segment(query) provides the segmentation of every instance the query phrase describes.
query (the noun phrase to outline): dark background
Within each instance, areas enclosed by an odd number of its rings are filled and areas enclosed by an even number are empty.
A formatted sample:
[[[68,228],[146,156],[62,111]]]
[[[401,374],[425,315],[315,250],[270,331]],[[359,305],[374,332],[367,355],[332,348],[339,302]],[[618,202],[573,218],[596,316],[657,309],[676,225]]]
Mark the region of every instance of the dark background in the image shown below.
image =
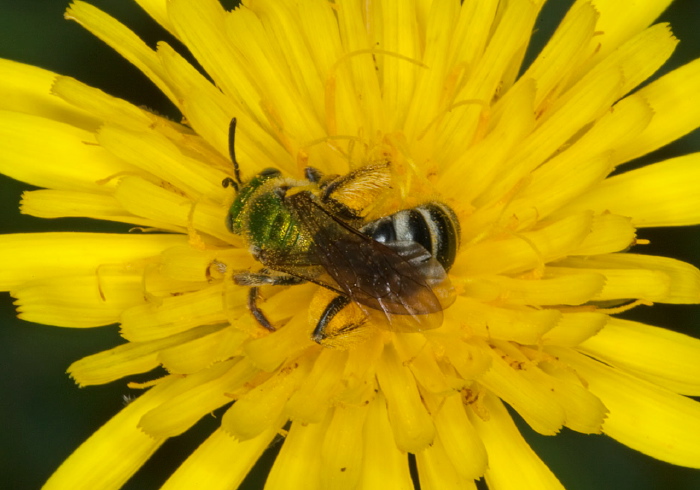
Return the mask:
[[[124,381],[80,390],[64,373],[74,360],[121,343],[115,327],[92,329],[65,329],[17,321],[10,296],[0,292],[0,487],[20,490],[38,488],[70,453],[123,406],[125,397],[131,394]],[[179,116],[168,102],[142,74],[78,25],[62,19],[67,0],[1,0],[0,5],[0,57],[25,62],[68,75],[139,105],[145,105],[174,118]],[[664,464],[627,448],[606,437],[580,435],[566,430],[558,437],[539,436],[520,423],[524,434],[569,490],[618,489],[700,489],[700,471]],[[31,187],[0,176],[0,233],[83,230],[88,231],[127,231],[127,226],[76,219],[42,220],[18,214],[18,203],[21,193]],[[209,416],[193,430],[165,445],[125,488],[132,489],[156,489],[180,462],[196,447],[218,423]],[[677,0],[660,19],[671,23],[681,43],[665,71],[700,56],[700,0]],[[653,241],[645,250],[650,254],[667,255],[700,265],[700,230],[696,227],[640,231],[640,237]],[[700,306],[658,306],[636,310],[630,317],[700,337]],[[173,40],[133,3],[122,0],[92,0],[94,4],[126,23],[152,46],[159,39]],[[696,132],[645,158],[641,164],[700,150],[700,132]],[[566,9],[569,1],[551,0],[538,24],[534,45],[541,44]],[[261,488],[274,451],[270,452],[246,482],[245,488]]]

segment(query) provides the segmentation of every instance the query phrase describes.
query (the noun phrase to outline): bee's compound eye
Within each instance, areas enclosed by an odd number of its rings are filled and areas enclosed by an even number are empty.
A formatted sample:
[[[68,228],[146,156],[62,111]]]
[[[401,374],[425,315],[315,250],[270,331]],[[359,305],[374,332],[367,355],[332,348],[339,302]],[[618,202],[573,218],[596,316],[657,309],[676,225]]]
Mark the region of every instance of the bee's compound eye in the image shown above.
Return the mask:
[[[281,171],[277,169],[269,167],[264,169],[258,174],[258,175],[262,177],[269,178],[281,176]]]

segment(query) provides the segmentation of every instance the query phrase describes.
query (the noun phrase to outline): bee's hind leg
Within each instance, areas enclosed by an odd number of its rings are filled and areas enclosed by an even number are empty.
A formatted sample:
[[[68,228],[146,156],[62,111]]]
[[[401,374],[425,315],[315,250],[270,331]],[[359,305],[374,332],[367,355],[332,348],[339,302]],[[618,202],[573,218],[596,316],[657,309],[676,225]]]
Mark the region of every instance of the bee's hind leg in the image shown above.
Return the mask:
[[[248,295],[247,306],[251,314],[258,324],[269,331],[274,331],[276,330],[264,313],[257,304],[259,296],[259,286],[274,285],[285,286],[301,284],[305,282],[303,279],[286,274],[273,274],[265,268],[260,271],[255,273],[248,273],[250,272],[235,274],[232,278],[237,285],[250,286]]]
[[[317,321],[311,336],[312,340],[319,344],[327,347],[344,348],[361,341],[371,334],[372,329],[366,328],[367,317],[348,296],[337,294],[327,290],[319,290],[319,293],[315,299],[323,306],[319,309],[315,308]]]

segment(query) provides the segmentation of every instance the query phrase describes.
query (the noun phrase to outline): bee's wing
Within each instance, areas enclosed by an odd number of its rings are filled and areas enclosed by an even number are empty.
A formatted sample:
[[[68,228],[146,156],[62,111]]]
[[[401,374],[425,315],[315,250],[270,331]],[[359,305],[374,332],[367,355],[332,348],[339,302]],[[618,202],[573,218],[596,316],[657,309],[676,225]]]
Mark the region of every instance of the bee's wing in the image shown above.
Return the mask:
[[[303,191],[286,198],[297,217],[307,230],[312,240],[319,263],[342,292],[358,304],[379,326],[399,331],[418,331],[440,327],[442,321],[442,311],[453,299],[452,290],[443,267],[421,246],[414,242],[398,242],[382,244],[363,234],[334,217],[315,201],[313,194]]]

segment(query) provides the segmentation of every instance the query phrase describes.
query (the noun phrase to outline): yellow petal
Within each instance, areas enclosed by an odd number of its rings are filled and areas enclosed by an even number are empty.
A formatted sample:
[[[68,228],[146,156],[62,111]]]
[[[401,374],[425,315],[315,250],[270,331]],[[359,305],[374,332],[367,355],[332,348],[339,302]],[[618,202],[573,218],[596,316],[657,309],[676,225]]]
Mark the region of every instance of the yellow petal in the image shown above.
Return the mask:
[[[442,170],[438,175],[438,184],[444,197],[456,210],[473,201],[478,203],[475,198],[488,189],[490,184],[500,178],[504,171],[504,163],[522,140],[535,127],[534,102],[536,84],[531,80],[516,84],[495,106],[490,129],[485,137],[464,150],[452,160],[446,159],[442,161]],[[463,226],[462,232],[468,236],[471,231]],[[468,179],[470,186],[462,185]],[[468,3],[461,9],[466,11]],[[439,152],[439,147],[432,151]],[[484,1],[477,4],[482,5]]]
[[[375,25],[375,43],[386,51],[400,55],[412,60],[420,59],[420,47],[418,43],[418,26],[416,20],[416,2],[412,0],[407,1],[389,0],[385,2],[372,4],[371,11]],[[387,116],[386,127],[390,128],[401,127],[406,116],[406,112],[414,95],[416,79],[421,68],[416,65],[394,56],[378,56],[377,63],[381,74],[382,92],[382,107],[374,110],[382,110]]]
[[[517,348],[512,343],[494,342],[493,345],[509,364],[516,375],[531,386],[536,386],[547,399],[546,403],[555,402],[563,411],[563,424],[568,427],[578,432],[589,433],[600,433],[603,420],[607,411],[605,407],[598,398],[591,394],[586,388],[583,382],[555,360],[543,359],[539,348],[535,349]],[[528,408],[537,410],[536,405],[530,405]],[[521,406],[525,406],[521,400],[515,400]],[[557,423],[556,419],[552,419],[548,423]],[[545,401],[544,397],[540,397],[540,403]],[[539,408],[546,412],[548,408],[544,407]],[[544,420],[541,414],[537,418]]]
[[[541,52],[522,76],[521,80],[531,78],[537,81],[537,97],[535,101],[535,107],[539,107],[545,98],[554,98],[565,86],[568,78],[573,75],[574,63],[581,59],[583,53],[588,47],[594,34],[598,17],[598,13],[589,2],[578,2],[569,10],[553,35]]]
[[[697,436],[700,432],[700,403],[682,396],[609,366],[572,351],[551,347],[551,352],[572,366],[586,382],[591,392],[598,396],[610,411],[603,427],[605,433],[622,443],[654,458],[674,464],[696,468],[700,468],[700,440]]]
[[[448,318],[453,317],[457,320],[466,323],[473,334],[481,337],[514,341],[523,344],[537,344],[545,333],[556,326],[562,314],[553,309],[547,310],[538,310],[527,308],[501,308],[489,305],[473,299],[460,296],[447,312]]]
[[[220,429],[216,431],[185,460],[174,472],[161,488],[161,490],[185,490],[195,488],[205,488],[209,490],[228,490],[239,486],[256,462],[278,434],[284,421],[280,421],[256,437],[245,441],[240,441]]]
[[[509,172],[490,188],[484,197],[484,201],[497,201],[550,157],[583,128],[606,113],[613,104],[622,94],[622,75],[619,66],[610,66],[591,71],[558,99],[547,113],[540,118],[537,128],[519,145],[518,151],[510,154],[507,163]]]
[[[409,370],[403,366],[393,345],[386,344],[381,358],[377,365],[377,377],[381,388],[387,399],[388,414],[394,434],[397,447],[402,451],[416,452],[421,450],[433,442],[435,434],[435,428],[432,419],[422,401],[414,378]]]
[[[186,237],[179,235],[128,235],[77,233],[39,233],[6,235],[0,237],[0,289],[8,290],[26,282],[27,278],[42,279],[91,274],[99,276],[100,266],[120,264],[133,266],[138,262],[157,255],[164,249],[186,243]]]
[[[158,355],[160,351],[174,345],[178,345],[206,335],[220,327],[205,326],[197,328],[179,335],[149,342],[139,343],[130,342],[102,352],[86,357],[75,362],[69,367],[68,372],[80,386],[84,386],[107,383],[133,374],[145,372],[159,366]]]
[[[178,92],[184,101],[183,112],[194,130],[218,150],[221,155],[228,155],[228,125],[234,115],[238,120],[236,135],[236,150],[238,159],[253,171],[271,166],[290,171],[296,167],[286,165],[290,160],[289,154],[268,124],[270,115],[265,112],[271,110],[261,97],[257,88],[257,81],[248,70],[248,57],[234,48],[259,21],[251,11],[244,7],[239,8],[235,14],[225,17],[231,34],[222,31],[227,26],[221,26],[218,11],[221,7],[218,3],[199,4],[193,11],[190,2],[173,2],[170,11],[178,25],[182,22],[180,34],[208,72],[225,77],[221,82],[227,89],[222,93],[220,84],[214,85],[195,69],[180,55],[167,45],[160,44],[158,54]],[[219,47],[215,51],[208,48],[209,42]],[[255,31],[255,35],[266,38],[266,34]]]
[[[324,93],[330,68],[345,54],[340,39],[335,6],[324,2],[311,1],[299,5],[298,15],[287,8],[277,8],[283,4],[275,2],[268,4],[276,7],[272,9],[264,9],[252,7],[260,17],[267,31],[274,36],[275,42],[282,48],[278,50],[283,57],[282,66],[296,67],[288,72],[289,85],[298,100],[294,103],[301,103],[305,111],[310,111],[309,115],[318,121],[325,121],[328,108],[324,106],[328,103],[320,95]],[[293,108],[287,105],[273,105],[283,118],[289,118],[282,113]],[[357,127],[352,125],[352,134],[356,133]],[[235,31],[229,31],[229,35],[233,34],[238,35]],[[321,38],[325,42],[313,42]],[[278,69],[275,75],[279,78],[280,74]]]
[[[244,347],[245,352],[256,366],[265,371],[271,372],[278,368],[285,361],[296,356],[302,351],[312,346],[319,347],[311,341],[306,311],[296,312],[296,314],[285,326],[271,335],[266,335],[248,342]]]
[[[529,379],[551,391],[565,411],[565,426],[577,432],[589,434],[597,434],[602,432],[602,425],[608,411],[599,398],[590,392],[582,381],[565,367],[555,362],[542,362],[538,364],[538,369],[526,369],[523,374]]]
[[[121,207],[134,215],[161,222],[178,225],[184,230],[187,226],[193,202],[179,194],[166,189],[140,177],[128,176],[120,180],[115,196]]]
[[[395,443],[391,425],[387,413],[386,400],[380,391],[370,404],[363,431],[364,445],[364,462],[362,475],[358,488],[373,490],[380,490],[388,488],[399,490],[413,490],[414,486],[410,475],[407,455],[398,449]],[[382,464],[377,464],[380,460]]]
[[[517,367],[512,367],[498,354],[492,352],[493,363],[491,368],[478,381],[501,399],[505,401],[515,409],[535,431],[547,435],[552,435],[558,433],[566,419],[565,409],[561,406],[555,395],[543,384],[526,376]]]
[[[700,79],[700,60],[695,60],[675,70],[644,87],[631,97],[638,97],[646,101],[654,112],[654,116],[649,125],[632,139],[623,143],[614,156],[616,164],[623,163],[646,154],[675,140],[695,129],[700,125],[700,95],[697,89]]]
[[[135,0],[137,4],[164,28],[172,32],[167,10],[167,1],[163,0]]]
[[[457,276],[468,276],[486,273],[494,274],[522,272],[542,265],[546,262],[564,257],[573,249],[580,247],[583,241],[590,232],[593,219],[591,213],[579,213],[554,222],[541,224],[539,229],[498,239],[487,240],[472,246],[463,248],[451,272]],[[479,225],[468,219],[462,226],[467,227]]]
[[[132,307],[123,312],[121,330],[123,336],[133,342],[144,342],[180,333],[200,325],[226,323],[226,313],[222,308],[224,295],[222,284],[208,286],[203,290],[165,298],[157,302],[152,302]]]
[[[674,304],[692,304],[700,302],[700,270],[692,265],[672,258],[625,253],[626,254],[612,254],[586,258],[571,258],[558,262],[564,267],[576,267],[578,271],[590,269],[606,276],[607,282],[600,295],[607,294],[605,299],[622,298],[636,298],[645,296],[625,295],[626,288],[631,292],[636,289],[642,291],[649,295],[648,300]],[[645,282],[635,286],[634,281],[635,274]],[[606,290],[612,292],[615,288],[620,293],[606,294]],[[655,275],[657,280],[650,279]]]
[[[439,438],[437,438],[432,445],[420,452],[416,456],[416,460],[421,490],[464,489],[476,489],[474,478],[467,478],[461,475],[447,456],[446,452]]]
[[[638,227],[673,226],[691,225],[700,223],[700,194],[697,183],[700,178],[700,152],[672,159],[618,175],[610,178],[581,196],[565,207],[561,212],[571,213],[580,210],[589,209],[600,213],[609,212],[619,215],[631,217],[634,225]]]
[[[221,422],[222,428],[228,432],[243,440],[255,437],[269,428],[274,421],[278,419],[289,397],[298,387],[301,381],[309,374],[313,360],[313,356],[303,356],[298,359],[276,373],[237,400],[235,404],[226,411]]]
[[[224,224],[228,210],[223,206],[205,201],[201,201],[184,197],[175,190],[168,190],[143,178],[130,176],[121,179],[115,193],[116,199],[124,209],[133,214],[156,222],[163,223],[165,228],[180,226],[184,231],[189,226],[193,226],[197,230],[225,241],[231,236]]]
[[[27,321],[65,327],[92,327],[108,325],[118,322],[123,310],[137,304],[142,304],[144,292],[141,274],[123,270],[116,271],[105,268],[94,274],[79,276],[65,276],[35,280],[19,285],[10,291],[15,298],[19,317]]]
[[[602,290],[605,284],[605,278],[599,273],[578,272],[571,274],[554,274],[558,269],[552,268],[552,274],[547,279],[516,279],[505,276],[482,276],[467,283],[464,288],[464,294],[483,301],[504,301],[512,305],[578,305],[589,301]]]
[[[550,215],[562,205],[592,187],[603,179],[611,171],[610,155],[605,153],[589,157],[575,150],[581,147],[575,146],[551,160],[536,170],[531,175],[532,181],[514,201],[507,210],[519,220],[525,222],[535,222]]]
[[[563,490],[563,486],[522,437],[502,403],[495,396],[489,395],[484,398],[483,402],[490,418],[485,421],[476,416],[470,417],[486,448],[488,456],[488,467],[485,474],[485,478],[489,487],[501,490],[543,490],[550,489]]]
[[[431,393],[448,395],[460,390],[464,387],[465,381],[459,377],[445,374],[438,363],[436,354],[424,337],[410,334],[396,334],[394,344],[400,359],[410,370],[421,388]]]
[[[74,107],[57,97],[51,94],[53,84],[58,77],[55,73],[36,67],[8,60],[2,59],[0,63],[0,109],[9,111],[29,114],[69,124],[73,126],[88,130],[93,130],[97,128],[99,123],[92,115]]]
[[[200,250],[187,245],[168,248],[161,253],[162,263],[159,271],[169,279],[198,282],[210,280],[213,274],[212,270],[218,267],[217,262],[225,267],[245,269],[256,265],[249,251],[244,249],[210,250]]]
[[[365,404],[374,399],[377,388],[376,372],[376,365],[383,351],[384,339],[378,335],[373,335],[362,344],[356,348],[348,350],[348,355],[342,382],[348,387],[344,392],[339,395],[337,399],[339,403],[356,404]]]
[[[603,57],[652,23],[670,4],[672,0],[643,0],[635,3],[634,8],[615,0],[593,0],[591,3],[599,14],[599,19],[596,25],[597,35],[589,48],[591,57],[589,65],[597,62]],[[587,3],[590,0],[578,0],[576,4]],[[584,55],[583,59],[588,58]]]
[[[189,429],[203,417],[224,405],[233,401],[230,394],[251,380],[257,371],[250,363],[243,359],[238,358],[233,360],[217,364],[206,370],[188,375],[198,382],[190,389],[164,402],[144,415],[141,420],[140,425],[144,431],[156,438],[171,437],[178,435]]]
[[[466,341],[460,339],[456,341],[452,335],[442,336],[437,332],[430,332],[430,337],[443,349],[451,364],[463,379],[468,380],[477,379],[491,367],[492,358],[487,350],[483,349],[481,343]]]
[[[232,164],[220,153],[216,153],[206,141],[198,134],[194,134],[190,128],[115,97],[68,77],[58,77],[53,86],[53,93],[74,106],[82,109],[100,120],[101,132],[105,132],[103,127],[127,129],[126,133],[156,140],[156,149],[161,151],[165,143],[161,141],[165,139],[176,144],[182,153],[182,159],[187,161],[190,165],[200,168],[200,172],[213,178],[219,178],[226,174],[217,174],[213,168],[218,168],[225,172],[230,170]],[[189,78],[183,73],[184,69],[172,74],[178,81],[178,89],[202,90],[203,86],[212,90],[211,84],[189,64],[183,60],[189,69]],[[158,162],[152,162],[144,167],[149,170],[158,169]],[[117,144],[115,149],[125,153],[125,158],[129,158],[129,152]],[[104,145],[115,140],[105,137],[100,140]],[[202,81],[192,88],[187,82],[194,84],[193,77],[197,77],[197,81]],[[158,54],[162,55],[166,48],[161,47]],[[175,162],[175,169],[179,169],[181,163]],[[185,99],[187,95],[178,93],[181,99]],[[132,140],[123,144],[139,144]],[[228,127],[228,119],[222,127]],[[203,166],[200,161],[207,162]],[[161,173],[167,169],[161,169]]]
[[[120,126],[145,129],[159,120],[165,121],[165,119],[136,106],[124,100],[109,95],[98,89],[89,86],[70,77],[61,76],[56,78],[52,88],[53,93],[70,104],[83,110],[92,115],[102,123],[106,121]]]
[[[663,302],[669,295],[669,277],[661,271],[638,269],[607,269],[600,268],[596,269],[590,268],[604,278],[604,286],[588,300],[598,301],[637,298],[647,301]],[[552,274],[563,277],[573,274],[577,277],[580,272],[580,268],[552,267],[547,270]]]
[[[384,113],[375,109],[382,106],[382,96],[379,79],[376,74],[374,60],[370,50],[374,48],[373,44],[372,33],[367,31],[364,15],[366,7],[360,2],[354,0],[337,6],[336,13],[338,21],[340,38],[348,53],[358,53],[353,56],[348,56],[330,69],[325,89],[327,97],[334,98],[326,116],[330,133],[334,126],[348,126],[347,135],[359,129],[364,130],[371,134],[384,127]],[[335,114],[347,114],[348,122],[336,118]],[[348,76],[339,76],[347,70]],[[364,55],[358,54],[365,51]],[[340,134],[346,134],[344,130]]]
[[[671,36],[667,26],[659,25],[646,30],[630,40],[589,71],[572,87],[553,103],[552,108],[542,116],[540,125],[525,141],[520,151],[512,157],[511,162],[514,167],[510,174],[491,190],[489,195],[496,198],[505,190],[513,186],[528,173],[535,169],[547,158],[553,154],[578,131],[587,124],[604,115],[618,98],[626,93],[655,72],[669,57],[677,41]]]
[[[652,75],[666,62],[673,52],[679,41],[672,35],[669,24],[656,24],[632,36],[619,47],[613,51],[598,64],[592,68],[591,72],[617,67],[622,70],[622,94],[626,94]],[[603,16],[599,19],[603,21]],[[596,37],[595,42],[599,41]]]
[[[469,52],[473,52],[477,55],[472,64],[467,65],[468,75],[465,79],[464,86],[455,96],[454,104],[463,101],[482,101],[488,104],[494,97],[497,91],[505,88],[504,83],[510,85],[511,81],[505,82],[506,75],[524,52],[537,16],[538,6],[528,1],[515,1],[509,3],[498,12],[497,22],[478,26],[473,36],[478,39],[477,47],[484,40],[482,36],[487,36],[487,45],[483,51],[474,51],[472,46],[463,48]],[[462,106],[448,113],[438,128],[439,135],[435,146],[447,149],[441,157],[445,161],[453,161],[469,147],[482,116],[483,105],[471,103]],[[483,8],[481,19],[485,20],[493,15],[492,9],[495,2],[486,2]],[[494,29],[490,33],[487,25]],[[459,40],[464,42],[466,38]]]
[[[542,343],[550,345],[569,346],[576,346],[597,333],[605,326],[608,320],[609,316],[601,313],[588,312],[562,313],[559,323],[553,328],[544,334],[542,338]]]
[[[246,162],[246,166],[263,161],[261,169],[272,164],[274,159],[267,160],[263,155],[271,153],[275,149],[279,150],[279,144],[259,125],[259,121],[247,114],[241,105],[226,96],[201,73],[169,45],[162,43],[158,47],[158,55],[173,84],[173,89],[183,101],[182,111],[189,125],[210,148],[215,148],[220,159],[222,154],[228,156],[228,127],[233,115],[238,121],[235,140],[237,157],[242,162]],[[252,133],[255,141],[264,140],[260,144],[254,145],[248,144]],[[282,162],[286,154],[278,154],[274,155]],[[227,166],[231,168],[230,161]]]
[[[580,245],[570,252],[570,255],[596,255],[624,251],[634,243],[636,235],[636,231],[629,218],[617,215],[607,213],[595,217],[593,221],[590,233],[583,241]]]
[[[191,329],[173,337],[177,338],[184,337],[182,341],[174,345],[163,348],[158,354],[158,360],[169,373],[187,375],[207,368],[218,362],[222,362],[240,354],[242,345],[249,339],[249,334],[227,325],[219,324]],[[203,335],[195,335],[194,332],[202,330]]]
[[[91,5],[81,1],[74,1],[66,11],[65,18],[71,20],[75,20],[97,37],[102,40],[132,63],[141,71],[177,106],[179,102],[164,81],[164,73],[155,54],[137,35],[110,16]]]
[[[339,386],[347,358],[347,352],[339,352],[329,349],[323,349],[317,358],[309,375],[291,397],[286,406],[286,412],[291,420],[298,421],[302,423],[321,422],[324,415],[330,405],[330,401],[342,387]]]
[[[227,154],[229,141],[227,128],[234,115],[238,120],[235,139],[237,160],[242,164],[244,177],[248,178],[264,168],[273,166],[289,174],[296,170],[296,162],[285,148],[254,119],[231,105],[230,99],[226,98],[214,87],[208,86],[205,91],[195,86],[187,96],[188,104],[184,109],[188,119],[199,134],[209,142],[223,155]]]
[[[98,140],[102,146],[113,154],[170,184],[183,194],[194,199],[204,196],[215,202],[222,202],[227,194],[221,183],[228,175],[222,171],[214,168],[209,164],[184,155],[183,150],[156,131],[140,131],[128,130],[109,124],[99,129]]]
[[[556,156],[532,172],[528,182],[508,208],[522,220],[521,215],[530,208],[537,210],[535,219],[539,220],[549,215],[565,204],[601,182],[613,169],[613,156],[618,146],[635,137],[649,124],[653,116],[653,111],[645,101],[639,97],[630,97],[618,103],[606,113],[581,137]]]
[[[439,113],[447,71],[450,67],[445,53],[449,50],[453,37],[453,30],[458,18],[460,3],[452,0],[445,0],[434,2],[430,9],[427,21],[426,36],[432,41],[426,44],[422,60],[430,69],[417,70],[415,74],[416,83],[404,125],[404,130],[409,140],[416,139],[428,123],[429,115]]]
[[[22,213],[42,218],[79,217],[114,221],[135,224],[146,227],[165,229],[169,231],[178,231],[182,228],[170,226],[166,223],[141,218],[126,212],[120,204],[113,196],[101,194],[75,191],[51,190],[40,190],[23,192],[20,209]]]
[[[478,479],[483,473],[487,466],[487,454],[483,443],[467,415],[462,397],[458,394],[444,398],[442,405],[434,416],[438,437],[446,456],[451,462],[458,474],[467,479]]]
[[[121,412],[104,425],[80,446],[58,469],[47,482],[43,488],[51,490],[63,490],[67,488],[79,490],[106,489],[119,489],[136,472],[165,440],[152,438],[139,428],[139,421],[144,414],[188,387],[186,380],[171,378],[164,381],[127,405]]]
[[[261,96],[256,86],[245,71],[243,56],[238,51],[227,35],[225,27],[226,16],[220,3],[208,0],[199,2],[196,6],[186,1],[171,1],[168,5],[168,14],[177,36],[187,47],[214,82],[224,93],[228,99],[233,99],[244,105],[244,111],[255,117],[259,124],[266,120],[263,111],[259,104]],[[228,16],[231,22],[242,22],[244,18],[248,19],[248,26],[254,24],[255,20],[250,16],[248,7],[241,7],[235,14]],[[252,27],[239,31],[236,40],[255,42],[261,36],[248,34]],[[210,48],[217,45],[217,49]]]
[[[36,186],[57,189],[104,192],[102,181],[122,172],[134,172],[134,167],[118,159],[96,144],[94,133],[64,123],[26,114],[3,111],[0,115],[0,146],[4,149],[0,154],[0,172],[13,178]]]
[[[363,436],[364,422],[368,412],[368,406],[338,406],[333,411],[332,417],[327,427],[325,437],[320,448],[321,456],[321,465],[323,469],[321,473],[321,487],[342,490],[351,490],[356,489],[362,470],[364,440]]]
[[[580,347],[582,351],[612,365],[629,371],[656,384],[685,395],[700,395],[700,340],[669,330],[626,320],[611,318],[605,328],[595,336],[585,341]]]
[[[524,55],[538,12],[544,2],[538,1],[531,2],[515,1],[503,6],[499,6],[493,31],[482,57],[475,62],[474,73],[467,81],[464,90],[457,96],[466,99],[474,98],[488,101],[501,90],[508,90],[512,84]]]
[[[452,65],[463,63],[467,66],[473,66],[482,55],[489,42],[497,17],[499,2],[494,0],[485,0],[481,2],[462,3],[457,24],[453,36],[453,42],[448,57]]]
[[[321,455],[319,449],[322,445],[326,433],[329,417],[326,417],[326,423],[314,423],[310,424],[292,423],[281,450],[275,459],[274,464],[267,477],[265,485],[265,490],[286,490],[292,488],[302,488],[312,490],[321,489],[321,475],[324,470],[321,465]]]
[[[495,95],[498,96],[502,91],[506,91],[510,89],[519,76],[522,68],[527,51],[530,37],[526,42],[520,45],[516,50],[510,61],[506,66],[502,76],[502,86],[498,87]],[[535,0],[531,2],[523,2],[520,6],[526,6],[526,15],[522,16],[522,11],[515,12],[514,19],[519,19],[521,23],[526,25],[532,30],[536,29],[535,24],[539,14],[546,1],[547,0]],[[535,17],[531,19],[527,16],[532,12]],[[504,24],[505,19],[501,19],[500,24]],[[507,30],[509,26],[504,25]],[[529,20],[526,24],[525,19]],[[532,11],[529,8],[534,7]]]

